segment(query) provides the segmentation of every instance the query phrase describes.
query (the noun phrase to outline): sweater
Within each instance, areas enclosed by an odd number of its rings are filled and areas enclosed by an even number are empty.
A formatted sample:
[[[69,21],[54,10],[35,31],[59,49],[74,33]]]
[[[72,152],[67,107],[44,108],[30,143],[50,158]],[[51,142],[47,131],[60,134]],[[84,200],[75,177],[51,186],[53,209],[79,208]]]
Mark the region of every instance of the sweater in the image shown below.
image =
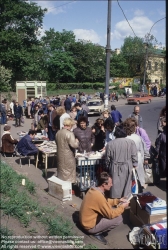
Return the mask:
[[[144,141],[148,150],[149,150],[151,146],[151,142],[146,132],[143,128],[137,127],[136,130],[136,134],[140,136],[140,138],[141,136]]]
[[[81,224],[85,230],[88,230],[94,227],[95,227],[98,215],[108,219],[112,219],[117,217],[123,213],[124,209],[122,206],[120,206],[116,208],[112,208],[112,206],[114,206],[118,204],[119,203],[119,199],[106,199],[105,197],[100,191],[93,188],[90,188],[87,193],[83,201],[82,202],[79,213],[79,219]]]

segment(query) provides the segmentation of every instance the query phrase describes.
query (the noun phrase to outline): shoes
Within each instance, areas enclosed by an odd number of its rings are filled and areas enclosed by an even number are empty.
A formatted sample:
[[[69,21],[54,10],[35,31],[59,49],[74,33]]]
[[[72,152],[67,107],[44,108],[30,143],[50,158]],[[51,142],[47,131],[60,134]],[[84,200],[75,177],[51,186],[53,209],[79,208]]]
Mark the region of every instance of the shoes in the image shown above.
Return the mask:
[[[90,237],[91,238],[105,245],[107,245],[108,242],[107,241],[104,237],[103,234],[92,234],[94,235],[89,235]]]

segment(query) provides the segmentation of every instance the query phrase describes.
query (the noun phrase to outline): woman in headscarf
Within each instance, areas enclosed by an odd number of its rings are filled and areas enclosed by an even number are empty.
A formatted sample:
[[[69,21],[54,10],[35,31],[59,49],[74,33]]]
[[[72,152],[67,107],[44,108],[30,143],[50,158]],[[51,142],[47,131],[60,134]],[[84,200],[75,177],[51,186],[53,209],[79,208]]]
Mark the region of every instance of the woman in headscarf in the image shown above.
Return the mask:
[[[130,118],[128,118],[123,122],[123,126],[128,138],[134,141],[136,146],[136,148],[138,155],[138,165],[136,169],[137,171],[139,181],[141,186],[141,190],[139,191],[143,191],[144,188],[146,188],[145,181],[144,162],[146,164],[148,164],[148,159],[150,158],[149,153],[149,152],[144,141],[140,136],[136,134],[136,127],[134,119]]]
[[[113,183],[113,185],[110,190],[110,198],[120,198],[126,196],[130,193],[131,193],[132,175],[132,171],[133,167],[137,167],[138,163],[137,149],[136,148],[135,143],[131,140],[127,138],[127,135],[123,129],[122,125],[118,125],[115,130],[114,134],[116,138],[116,139],[112,140],[107,143],[106,150],[106,157],[105,155],[106,164],[108,171],[112,177]]]

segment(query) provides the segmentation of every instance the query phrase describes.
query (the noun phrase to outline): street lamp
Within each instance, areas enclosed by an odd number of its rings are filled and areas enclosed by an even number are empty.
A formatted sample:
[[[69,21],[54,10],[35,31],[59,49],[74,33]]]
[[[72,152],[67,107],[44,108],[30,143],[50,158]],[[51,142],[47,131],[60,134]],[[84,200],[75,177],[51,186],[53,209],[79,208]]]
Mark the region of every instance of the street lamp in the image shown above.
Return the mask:
[[[143,43],[146,51],[145,56],[145,60],[144,73],[143,84],[142,88],[142,92],[144,92],[145,88],[146,72],[146,67],[148,55],[148,43]]]
[[[108,8],[107,25],[107,37],[106,54],[106,73],[105,90],[105,108],[109,109],[108,108],[108,103],[109,91],[109,87],[110,71],[110,63],[111,49],[110,45],[111,29],[111,0],[108,0]]]

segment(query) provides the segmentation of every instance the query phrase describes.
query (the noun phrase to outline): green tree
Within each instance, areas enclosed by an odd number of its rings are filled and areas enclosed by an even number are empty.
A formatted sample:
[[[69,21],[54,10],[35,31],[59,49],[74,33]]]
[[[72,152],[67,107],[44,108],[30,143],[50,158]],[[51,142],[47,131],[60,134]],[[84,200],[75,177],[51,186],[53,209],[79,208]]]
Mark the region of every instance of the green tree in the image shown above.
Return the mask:
[[[75,72],[74,61],[71,51],[69,49],[71,45],[75,43],[75,37],[73,32],[64,30],[61,32],[57,32],[53,29],[48,30],[50,31],[45,31],[45,35],[41,38],[41,41],[44,53],[45,61],[45,65],[47,69],[48,73],[48,78],[50,82],[68,82],[74,80],[75,76]]]
[[[125,58],[122,53],[120,54],[113,54],[110,60],[110,76],[115,77],[130,77],[129,72],[129,66]]]
[[[1,18],[0,27],[0,56],[2,65],[12,70],[13,74],[12,79],[13,85],[16,80],[25,80],[28,78],[34,77],[39,70],[34,66],[38,64],[38,57],[36,57],[36,53],[34,54],[35,49],[37,53],[39,47],[40,41],[38,40],[38,36],[39,28],[41,28],[44,15],[46,9],[42,10],[40,6],[35,3],[29,3],[24,0],[0,0],[0,14]]]
[[[129,66],[128,68],[130,77],[133,77],[138,75],[142,79],[143,79],[144,69],[146,54],[146,50],[144,44],[144,42],[148,44],[148,55],[154,51],[153,49],[153,45],[157,43],[157,42],[156,38],[152,35],[150,34],[146,34],[144,38],[136,37],[132,37],[130,36],[125,38],[123,46],[121,46],[121,53],[125,59]]]
[[[88,81],[93,82],[100,81],[104,80],[105,76],[105,59],[104,48],[101,47],[90,42],[83,40],[78,40],[75,44],[71,44],[70,49],[73,55],[74,61],[74,65],[76,69],[76,81],[79,82],[86,82]]]
[[[12,74],[12,70],[6,69],[4,66],[0,65],[0,92],[6,92],[11,90],[10,79],[11,81]]]

